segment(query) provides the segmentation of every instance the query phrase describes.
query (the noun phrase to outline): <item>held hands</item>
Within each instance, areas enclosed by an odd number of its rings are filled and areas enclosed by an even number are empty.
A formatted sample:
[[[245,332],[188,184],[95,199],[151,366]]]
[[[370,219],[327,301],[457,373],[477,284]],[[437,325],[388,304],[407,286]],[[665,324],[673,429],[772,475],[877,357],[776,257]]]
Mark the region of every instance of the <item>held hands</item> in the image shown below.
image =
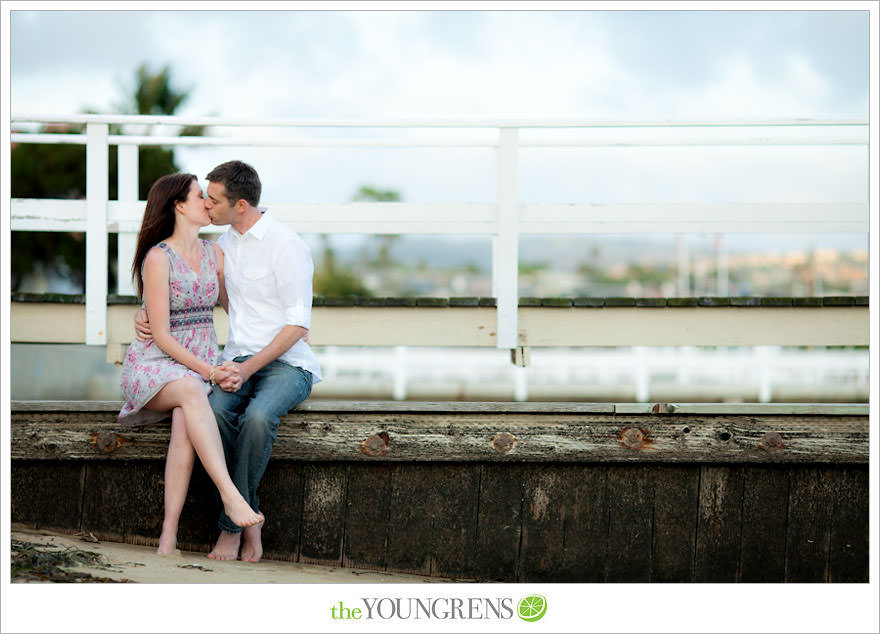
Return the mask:
[[[213,382],[226,392],[236,392],[252,375],[244,368],[243,364],[230,361],[226,361],[222,365],[213,367]],[[153,338],[147,312],[141,307],[135,314],[135,333],[138,340],[144,342]]]
[[[214,367],[214,380],[224,391],[231,392],[237,391],[250,376],[243,368],[242,364],[230,361],[226,361],[220,366]]]

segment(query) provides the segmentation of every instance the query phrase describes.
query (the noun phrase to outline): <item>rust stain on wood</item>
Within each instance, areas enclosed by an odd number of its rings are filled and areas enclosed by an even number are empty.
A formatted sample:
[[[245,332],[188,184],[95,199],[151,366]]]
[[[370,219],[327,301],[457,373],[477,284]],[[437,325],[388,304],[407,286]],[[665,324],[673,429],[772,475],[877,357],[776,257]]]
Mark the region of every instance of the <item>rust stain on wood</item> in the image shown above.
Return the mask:
[[[373,435],[363,440],[360,446],[360,451],[364,454],[370,456],[376,456],[385,455],[390,444],[390,438],[387,432],[383,431],[378,434]]]
[[[490,437],[490,445],[498,452],[504,454],[508,453],[513,449],[517,442],[517,440],[515,436],[507,432],[502,432],[504,433],[497,434]]]
[[[671,403],[655,403],[652,408],[651,411],[652,414],[668,414],[675,413],[679,409],[678,405]]]
[[[635,450],[642,450],[649,446],[653,441],[650,437],[649,431],[645,429],[633,428],[624,428],[620,433],[620,445],[626,449]]]
[[[106,431],[98,433],[96,432],[91,434],[91,445],[104,452],[109,453],[113,452],[120,447],[125,445],[130,444],[130,440],[115,433]]]
[[[785,444],[781,435],[776,432],[767,432],[761,436],[759,446],[762,449],[769,451],[780,451],[785,448]]]

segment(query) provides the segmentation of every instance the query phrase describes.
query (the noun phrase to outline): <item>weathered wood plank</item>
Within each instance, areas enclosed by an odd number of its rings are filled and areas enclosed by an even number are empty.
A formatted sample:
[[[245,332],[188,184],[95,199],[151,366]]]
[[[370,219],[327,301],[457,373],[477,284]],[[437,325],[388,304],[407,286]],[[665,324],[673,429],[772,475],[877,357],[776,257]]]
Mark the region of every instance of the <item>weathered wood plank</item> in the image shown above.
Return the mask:
[[[663,583],[692,581],[694,566],[694,551],[697,511],[699,495],[699,466],[653,466],[651,474],[654,486],[653,519],[653,545],[651,581]]]
[[[303,501],[300,562],[338,566],[342,565],[342,548],[347,478],[347,466],[343,464],[329,464],[313,465],[309,464],[303,469]]]
[[[512,583],[518,581],[518,567],[522,529],[522,486],[524,467],[519,464],[481,464],[477,522],[472,574],[486,580]]]
[[[434,490],[434,478],[438,465],[430,464],[409,465],[396,463],[391,468],[390,500],[391,504],[388,528],[388,545],[386,553],[387,570],[397,572],[407,571],[428,576],[431,572],[431,563],[433,551],[433,535],[434,521],[431,501]]]
[[[639,467],[614,465],[606,467],[607,482],[608,530],[606,557],[606,581],[630,583],[646,583],[651,579],[653,483],[651,470]]]
[[[737,467],[702,466],[700,475],[694,579],[698,582],[729,583],[738,581],[741,540],[743,478],[741,469]]]
[[[54,528],[77,530],[81,528],[83,494],[82,490],[85,467],[83,463],[62,463],[47,471],[42,461],[12,461],[10,471],[11,521],[26,524],[35,528]]]
[[[434,412],[519,413],[615,413],[614,403],[592,403],[555,401],[551,402],[467,401],[410,401],[309,399],[296,406],[293,412],[334,412],[353,413],[376,412],[396,413],[403,412]],[[15,412],[76,412],[80,411],[101,412],[119,412],[123,405],[122,401],[17,400],[11,402],[11,410]]]
[[[832,516],[835,506],[833,481],[840,476],[840,472],[829,468],[805,467],[792,470],[790,477],[790,487],[787,544],[786,581],[795,583],[824,582],[830,581],[830,549]]]
[[[533,413],[603,413],[632,414],[719,414],[832,415],[865,416],[869,415],[869,405],[865,403],[621,403],[545,402],[410,401],[309,399],[298,405],[293,412],[334,412],[349,413],[382,412],[391,413],[410,412]],[[86,411],[118,413],[123,405],[122,401],[15,400],[10,403],[12,412],[50,412],[63,411],[67,412]]]
[[[665,415],[669,414],[686,415],[774,415],[867,416],[869,412],[869,404],[861,403],[680,403],[619,403],[614,405],[616,414],[650,414]]]
[[[272,460],[260,487],[261,505],[268,518],[263,534],[267,558],[296,560],[302,541],[309,550],[304,558],[335,566],[341,549],[344,564],[355,567],[371,563],[358,559],[352,527],[363,529],[362,545],[387,537],[386,567],[391,570],[451,575],[490,581],[523,582],[579,582],[644,580],[645,565],[650,565],[651,581],[779,581],[780,552],[789,549],[786,580],[864,582],[868,581],[868,466],[718,466],[490,463],[312,463]],[[78,462],[14,461],[12,465],[13,520],[37,526],[90,531],[99,538],[155,546],[162,523],[162,463],[157,461],[102,461]],[[180,525],[180,548],[208,551],[217,535],[213,488],[202,468],[197,465]],[[365,473],[375,474],[374,488],[366,484],[359,491],[385,493],[387,516],[376,506],[372,515],[358,515],[334,502],[333,497],[354,500]],[[795,485],[787,496],[795,502],[787,516],[780,500],[790,474]],[[652,533],[647,547],[637,534],[653,511]],[[544,503],[544,520],[528,520],[529,504]],[[458,556],[468,571],[461,576],[452,565]],[[86,484],[81,523],[78,507],[83,480]],[[520,558],[529,564],[516,576]],[[462,532],[471,521],[473,539]],[[534,493],[523,500],[522,489]],[[303,513],[303,494],[309,498]],[[700,472],[700,488],[693,478]]]
[[[559,465],[558,469],[564,474],[567,489],[563,549],[563,563],[554,581],[559,582],[594,583],[603,582],[605,578],[606,550],[605,546],[608,534],[607,491],[606,481],[607,471],[604,465]]]
[[[740,581],[747,583],[757,583],[761,582],[780,583],[785,580],[785,561],[789,490],[788,470],[777,466],[755,466],[744,472],[742,535],[740,573]]]
[[[153,461],[139,461],[128,462],[123,469],[119,465],[106,461],[90,462],[85,465],[85,475],[83,487],[83,517],[82,530],[93,534],[100,539],[112,539],[121,537],[129,540],[136,536],[145,540],[158,538],[162,525],[164,501],[164,464]]]
[[[833,496],[835,503],[832,525],[830,551],[830,581],[849,583],[867,582],[869,578],[869,503],[868,467],[846,467],[834,481]]]
[[[431,574],[446,577],[469,577],[473,572],[473,553],[475,549],[475,538],[478,508],[475,502],[478,498],[479,488],[479,464],[454,464],[442,463],[433,468],[433,492],[426,501],[430,506],[433,523]]]
[[[391,468],[388,463],[365,464],[361,463],[349,463],[345,521],[345,533],[343,553],[343,566],[355,566],[370,569],[385,570],[388,539],[388,522],[390,511]]]
[[[521,581],[540,583],[556,581],[559,570],[564,566],[565,523],[567,508],[565,496],[569,493],[564,475],[556,465],[540,465],[529,465],[523,474],[523,497],[522,540],[519,575]]]
[[[368,413],[356,414],[296,412],[283,418],[273,452],[273,459],[308,461],[458,461],[651,462],[868,463],[868,418],[859,416],[737,416],[731,415],[707,416],[628,416],[593,414],[472,414]],[[164,459],[168,440],[168,423],[123,429],[109,412],[22,412],[12,416],[12,459],[98,459],[103,460]]]
[[[302,547],[302,531],[305,523],[303,507],[304,487],[304,478],[303,473],[307,467],[304,463],[270,460],[258,489],[260,509],[264,514],[266,519],[262,532],[264,554],[267,558],[294,561],[299,561]],[[215,520],[213,528],[217,529]]]

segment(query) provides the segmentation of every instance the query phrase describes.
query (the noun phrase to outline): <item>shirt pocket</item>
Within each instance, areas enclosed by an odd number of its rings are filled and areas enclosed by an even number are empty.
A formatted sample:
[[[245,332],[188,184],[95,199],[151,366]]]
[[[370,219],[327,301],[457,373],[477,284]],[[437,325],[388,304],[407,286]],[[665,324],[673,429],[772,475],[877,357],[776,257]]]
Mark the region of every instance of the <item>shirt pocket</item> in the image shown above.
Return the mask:
[[[268,267],[254,266],[246,266],[241,268],[239,282],[245,291],[252,291],[258,289],[264,294],[270,290],[274,282],[274,277],[271,271]]]

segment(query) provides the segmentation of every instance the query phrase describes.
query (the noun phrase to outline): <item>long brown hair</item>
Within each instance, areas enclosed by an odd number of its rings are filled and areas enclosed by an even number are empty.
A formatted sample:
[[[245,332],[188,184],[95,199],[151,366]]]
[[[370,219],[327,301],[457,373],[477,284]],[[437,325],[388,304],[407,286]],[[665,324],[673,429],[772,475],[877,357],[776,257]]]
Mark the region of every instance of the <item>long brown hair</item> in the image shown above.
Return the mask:
[[[172,235],[175,224],[175,218],[174,207],[177,202],[186,200],[191,187],[191,183],[197,179],[195,175],[186,173],[177,173],[161,177],[152,185],[148,193],[147,201],[141,228],[138,235],[136,250],[131,272],[133,278],[137,280],[139,297],[143,297],[143,281],[141,273],[141,267],[150,249],[158,243]]]

